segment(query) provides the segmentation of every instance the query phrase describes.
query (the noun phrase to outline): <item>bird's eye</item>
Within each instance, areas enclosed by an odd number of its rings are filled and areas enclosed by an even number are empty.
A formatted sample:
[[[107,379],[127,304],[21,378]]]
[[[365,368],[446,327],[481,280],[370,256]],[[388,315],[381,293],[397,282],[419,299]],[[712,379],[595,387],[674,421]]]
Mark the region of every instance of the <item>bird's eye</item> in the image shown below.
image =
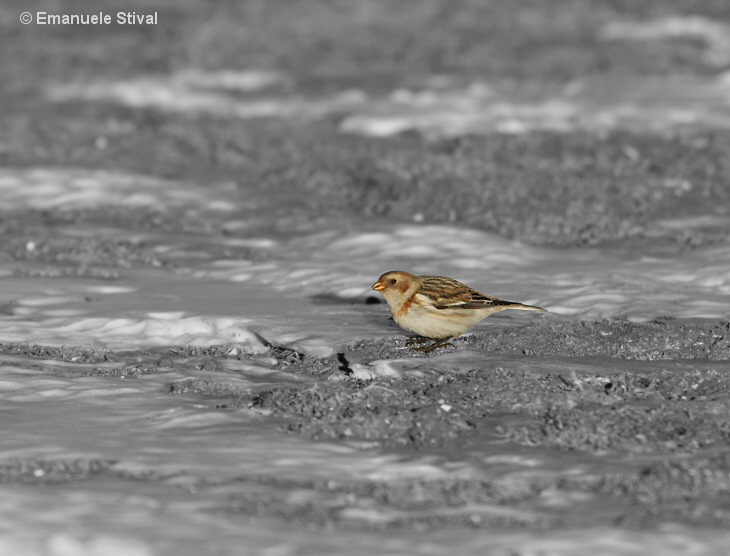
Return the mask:
[[[390,280],[391,285],[392,284],[396,284],[397,282],[398,281],[394,278]]]

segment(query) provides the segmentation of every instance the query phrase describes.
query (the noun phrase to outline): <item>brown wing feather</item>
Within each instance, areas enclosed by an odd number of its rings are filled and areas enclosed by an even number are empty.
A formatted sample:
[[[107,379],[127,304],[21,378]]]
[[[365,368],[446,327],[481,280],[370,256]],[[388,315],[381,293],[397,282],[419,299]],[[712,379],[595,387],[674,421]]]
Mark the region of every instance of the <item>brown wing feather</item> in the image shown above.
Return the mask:
[[[494,304],[494,299],[479,292],[456,280],[450,278],[437,276],[422,276],[423,283],[418,292],[429,297],[434,300],[434,306],[440,309],[452,307],[467,308],[476,308]]]
[[[502,300],[489,296],[471,288],[456,280],[447,277],[435,276],[421,276],[423,283],[418,293],[424,294],[434,299],[434,306],[438,309],[456,308],[463,309],[481,309],[487,307],[503,307],[510,306],[518,308],[523,307],[534,308],[517,302]],[[534,309],[543,310],[536,307]]]

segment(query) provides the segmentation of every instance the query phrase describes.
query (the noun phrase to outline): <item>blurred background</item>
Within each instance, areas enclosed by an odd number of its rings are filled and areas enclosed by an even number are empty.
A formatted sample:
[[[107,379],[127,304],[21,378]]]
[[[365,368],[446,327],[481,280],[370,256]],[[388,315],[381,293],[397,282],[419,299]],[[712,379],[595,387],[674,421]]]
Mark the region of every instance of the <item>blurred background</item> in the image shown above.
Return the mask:
[[[253,197],[263,191],[280,219],[343,215],[386,216],[392,221],[455,222],[535,244],[576,245],[659,236],[672,241],[702,243],[719,234],[709,216],[726,215],[727,189],[716,184],[726,171],[730,45],[727,6],[722,2],[519,1],[390,1],[347,2],[308,0],[297,2],[125,2],[124,12],[158,13],[157,25],[18,25],[18,9],[56,13],[117,13],[121,7],[101,2],[63,2],[3,3],[2,159],[6,165],[67,165],[141,172],[164,177],[230,181]],[[662,225],[665,218],[705,216],[704,225]]]

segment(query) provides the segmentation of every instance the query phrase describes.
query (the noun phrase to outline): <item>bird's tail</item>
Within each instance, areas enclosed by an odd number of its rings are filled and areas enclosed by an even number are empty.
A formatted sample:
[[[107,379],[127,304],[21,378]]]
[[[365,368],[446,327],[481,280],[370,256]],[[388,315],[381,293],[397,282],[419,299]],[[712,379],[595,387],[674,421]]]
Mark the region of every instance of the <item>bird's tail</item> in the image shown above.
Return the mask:
[[[549,312],[545,309],[537,306],[528,305],[516,302],[509,302],[505,301],[504,304],[505,305],[504,309],[509,309],[530,311],[545,312]]]

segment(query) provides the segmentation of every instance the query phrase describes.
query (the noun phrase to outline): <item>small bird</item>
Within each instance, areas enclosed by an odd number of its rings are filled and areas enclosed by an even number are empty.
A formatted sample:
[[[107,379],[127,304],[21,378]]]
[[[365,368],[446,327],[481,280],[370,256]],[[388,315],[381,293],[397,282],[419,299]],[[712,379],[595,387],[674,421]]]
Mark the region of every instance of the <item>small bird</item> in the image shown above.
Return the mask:
[[[450,339],[456,338],[466,332],[484,319],[497,312],[508,309],[547,312],[543,308],[497,299],[479,292],[452,278],[426,275],[418,276],[402,271],[391,271],[383,274],[371,288],[381,293],[388,304],[395,321],[399,326],[424,338],[436,340],[432,345],[420,350],[428,353],[443,345]]]

